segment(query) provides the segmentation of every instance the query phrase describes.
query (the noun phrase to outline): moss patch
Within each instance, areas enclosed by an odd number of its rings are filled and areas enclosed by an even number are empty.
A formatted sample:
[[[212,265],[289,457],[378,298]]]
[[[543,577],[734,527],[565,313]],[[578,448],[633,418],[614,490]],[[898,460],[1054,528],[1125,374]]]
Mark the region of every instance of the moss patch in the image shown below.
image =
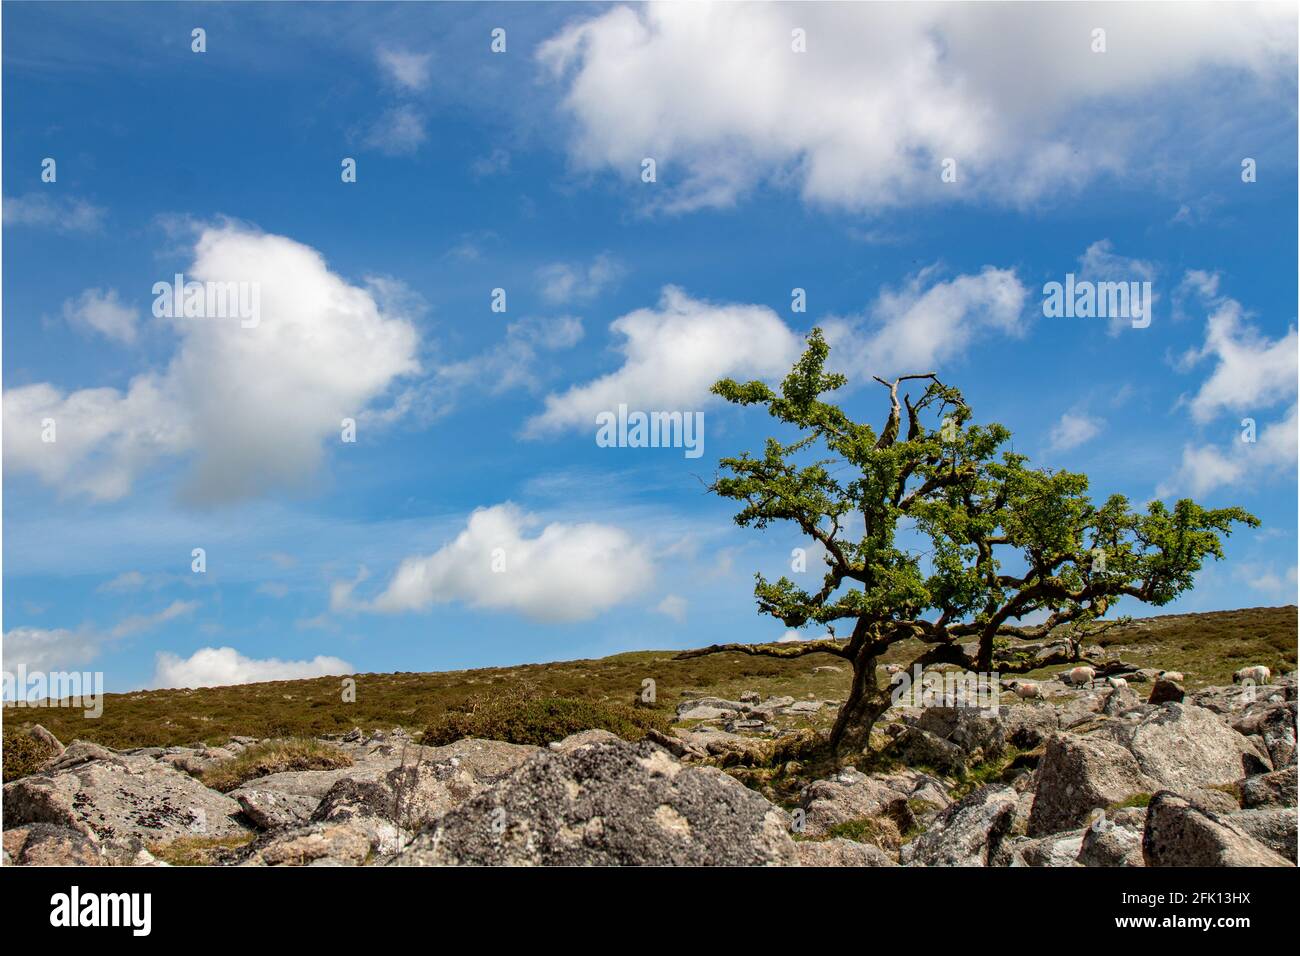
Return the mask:
[[[250,843],[255,838],[253,833],[228,837],[218,838],[201,837],[183,838],[164,844],[152,844],[147,848],[157,859],[175,866],[193,866],[214,865],[227,862],[234,851]]]

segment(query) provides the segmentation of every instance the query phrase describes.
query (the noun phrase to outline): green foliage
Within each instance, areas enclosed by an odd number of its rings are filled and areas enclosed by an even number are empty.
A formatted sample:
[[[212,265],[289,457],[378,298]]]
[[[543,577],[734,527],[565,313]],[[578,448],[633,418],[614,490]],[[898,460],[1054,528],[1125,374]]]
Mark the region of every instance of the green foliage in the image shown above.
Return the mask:
[[[6,730],[3,737],[3,782],[6,783],[35,773],[57,753],[53,744],[38,739],[24,730]]]
[[[444,745],[466,737],[475,737],[542,746],[581,731],[592,729],[606,730],[630,741],[639,741],[651,728],[667,733],[669,726],[666,717],[660,713],[624,705],[601,703],[589,700],[522,693],[479,699],[466,710],[450,711],[427,727],[421,742],[426,745]]]
[[[958,622],[982,638],[986,655],[1002,625],[1031,613],[1047,612],[1047,628],[1102,617],[1120,596],[1162,606],[1187,589],[1207,558],[1223,558],[1221,539],[1238,523],[1256,527],[1258,519],[1241,508],[1207,509],[1186,498],[1169,507],[1157,500],[1137,512],[1121,494],[1094,505],[1085,474],[1030,468],[1026,457],[1006,449],[1012,433],[1000,424],[976,425],[961,393],[926,373],[881,383],[889,388],[889,414],[880,432],[851,420],[839,407],[821,398],[845,385],[845,376],[824,371],[829,349],[819,329],[811,331],[805,352],[776,393],[762,382],[718,381],[713,392],[738,405],[764,405],[773,418],[798,432],[790,444],[769,437],[760,458],[746,453],[720,461],[725,473],[710,486],[715,493],[742,503],[735,519],[739,525],[763,528],[776,521],[789,521],[825,548],[827,568],[818,591],[806,590],[785,576],[774,582],[756,575],[755,593],[759,609],[792,627],[850,619],[860,628],[904,638],[923,630],[943,641]],[[926,539],[926,547],[913,550],[897,541],[898,530],[909,524]],[[914,402],[907,389],[920,383],[924,389]]]

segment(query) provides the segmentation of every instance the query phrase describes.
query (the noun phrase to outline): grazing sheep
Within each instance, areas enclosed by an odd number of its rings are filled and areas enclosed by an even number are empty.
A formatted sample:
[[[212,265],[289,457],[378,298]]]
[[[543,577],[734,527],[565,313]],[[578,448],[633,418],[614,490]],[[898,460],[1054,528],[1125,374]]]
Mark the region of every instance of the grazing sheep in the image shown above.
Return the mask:
[[[1079,666],[1073,668],[1064,674],[1064,680],[1069,683],[1074,685],[1091,684],[1096,678],[1096,672],[1092,667],[1084,666]]]
[[[1233,683],[1240,683],[1250,680],[1256,685],[1268,684],[1271,680],[1271,671],[1268,667],[1256,665],[1240,669],[1233,674]]]
[[[887,675],[892,677],[895,674],[903,672],[905,668],[899,664],[889,663],[884,665],[884,670]]]
[[[1112,688],[1116,690],[1128,688],[1128,684],[1127,680],[1121,677],[1112,677],[1114,676],[1106,678],[1106,683]]]
[[[1011,686],[1013,692],[1022,699],[1042,699],[1044,695],[1041,687],[1038,683],[1026,681],[1014,681]]]
[[[1186,681],[1183,672],[1175,671],[1160,671],[1159,678],[1180,683]]]

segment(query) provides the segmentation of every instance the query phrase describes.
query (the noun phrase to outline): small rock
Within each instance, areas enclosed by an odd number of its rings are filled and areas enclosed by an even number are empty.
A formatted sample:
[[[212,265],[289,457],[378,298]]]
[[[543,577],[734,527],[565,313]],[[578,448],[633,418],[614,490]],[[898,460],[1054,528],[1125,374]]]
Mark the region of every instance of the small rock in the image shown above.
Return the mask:
[[[874,845],[855,842],[841,837],[825,841],[805,840],[796,842],[798,865],[805,867],[880,867],[897,866],[895,860],[887,853]]]
[[[1186,693],[1184,687],[1178,682],[1168,678],[1160,677],[1154,683],[1148,702],[1152,704],[1183,703]]]
[[[1246,778],[1241,784],[1241,806],[1248,809],[1278,807],[1296,808],[1297,802],[1297,769],[1294,764],[1283,769]]]

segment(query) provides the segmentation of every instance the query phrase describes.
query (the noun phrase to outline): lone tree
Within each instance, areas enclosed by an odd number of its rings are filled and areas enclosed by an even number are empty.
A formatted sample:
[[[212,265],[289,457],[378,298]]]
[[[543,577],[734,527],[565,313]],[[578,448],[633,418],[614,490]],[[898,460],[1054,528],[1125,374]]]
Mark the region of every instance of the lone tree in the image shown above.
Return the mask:
[[[1229,534],[1235,521],[1256,527],[1258,519],[1241,508],[1207,509],[1186,498],[1170,508],[1153,500],[1141,514],[1120,494],[1094,506],[1085,474],[1029,468],[1026,457],[1004,449],[1011,432],[999,424],[976,425],[960,392],[929,373],[877,381],[888,390],[889,409],[881,431],[856,422],[822,396],[845,385],[846,377],[823,370],[829,350],[819,329],[812,330],[804,353],[776,393],[762,382],[718,381],[712,391],[737,405],[764,405],[772,417],[797,429],[799,436],[788,444],[769,437],[761,458],[745,453],[719,463],[729,475],[716,478],[709,490],[743,504],[735,522],[758,528],[787,520],[824,549],[826,571],[819,588],[809,591],[784,576],[774,583],[756,574],[757,607],[793,629],[811,624],[828,627],[829,638],[790,643],[717,645],[677,655],[691,657],[724,651],[786,658],[827,652],[852,662],[853,683],[831,732],[832,755],[867,745],[872,726],[891,704],[890,687],[877,680],[877,661],[892,644],[914,638],[924,646],[910,667],[948,664],[991,672],[995,638],[1035,639],[1100,618],[1123,596],[1162,606],[1190,587],[1206,556],[1223,557],[1220,536]],[[1048,615],[1039,626],[1017,626],[1012,622],[1036,611]],[[848,639],[835,638],[835,624],[852,621]],[[962,648],[978,638],[977,653]]]

